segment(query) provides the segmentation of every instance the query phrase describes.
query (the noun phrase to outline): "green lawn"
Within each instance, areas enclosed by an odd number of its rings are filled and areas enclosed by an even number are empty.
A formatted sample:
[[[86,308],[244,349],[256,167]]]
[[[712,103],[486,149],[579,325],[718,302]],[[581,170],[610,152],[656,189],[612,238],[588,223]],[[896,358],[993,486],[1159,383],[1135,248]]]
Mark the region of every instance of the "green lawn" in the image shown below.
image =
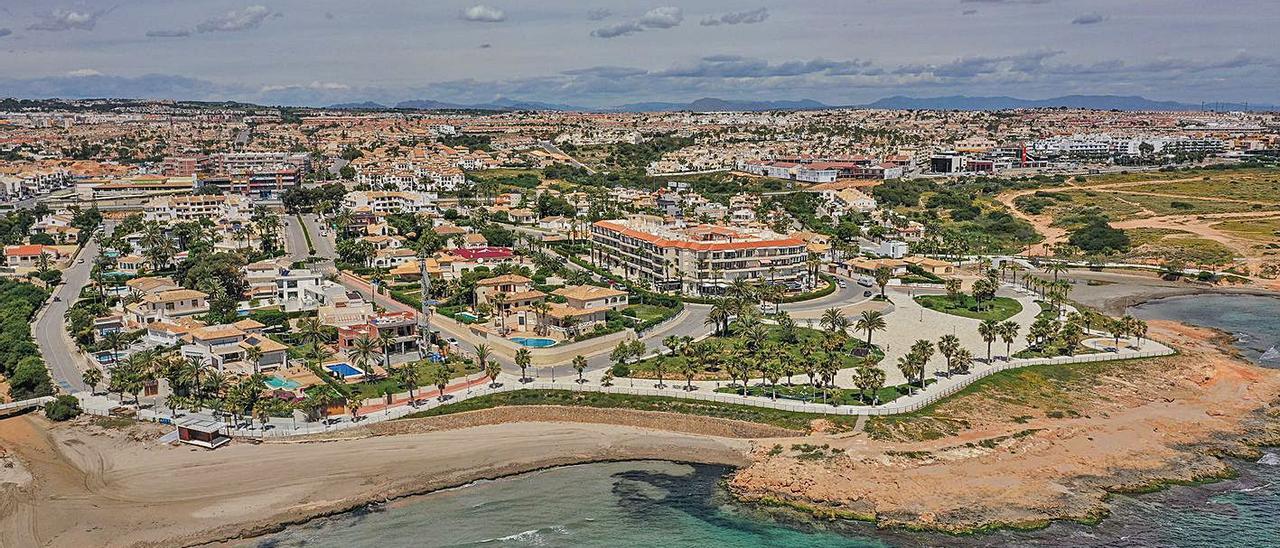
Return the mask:
[[[868,405],[872,401],[869,392],[865,399],[860,397],[859,390],[852,388],[827,390],[824,398],[824,391],[807,384],[788,385],[780,383],[777,387],[777,399],[782,400],[828,403],[835,405]],[[877,393],[879,405],[890,402],[908,394],[908,385],[903,385],[882,387]],[[748,395],[772,398],[774,394],[773,387],[766,385],[751,385],[748,390]],[[718,388],[715,392],[741,395],[741,385],[731,385]],[[937,381],[934,379],[926,379],[926,386]],[[919,387],[915,385],[914,390],[918,391]]]
[[[945,295],[922,295],[914,298],[917,303],[931,310],[958,316],[980,320],[992,319],[1002,321],[1013,317],[1022,310],[1022,306],[1017,300],[1006,297],[997,297],[991,301],[984,301],[980,312],[975,301],[971,295],[963,295],[956,301]]]
[[[527,405],[557,405],[669,412],[736,420],[771,425],[798,431],[807,431],[811,421],[821,418],[830,421],[840,430],[852,429],[858,417],[791,412],[751,406],[653,396],[635,396],[561,390],[519,390],[519,391],[486,395],[412,414],[405,418],[430,417],[504,406]]]
[[[656,305],[642,304],[632,304],[622,311],[623,315],[630,316],[642,321],[648,321],[661,320],[672,316],[674,313],[673,309]]]
[[[659,358],[650,358],[630,365],[631,376],[635,378],[657,378],[654,368],[657,359],[664,359],[664,379],[682,378],[679,372],[686,360],[685,356],[666,356]],[[829,336],[824,332],[803,327],[797,327],[798,343],[787,345],[786,349],[799,363],[803,362],[802,349],[808,348],[820,351],[822,342]],[[853,354],[853,350],[865,347],[865,342],[859,338],[850,338],[846,343],[844,351],[842,368],[850,368],[858,365],[862,359]],[[706,370],[697,375],[693,380],[731,380],[727,370],[723,366]],[[733,336],[707,338],[706,342],[715,346],[717,350],[726,349],[731,345],[742,348],[741,339]],[[780,343],[781,329],[774,325],[767,325],[769,343]],[[874,347],[871,352],[875,362],[882,360],[884,355],[879,347]]]
[[[360,399],[374,398],[383,396],[387,388],[391,388],[395,394],[408,390],[396,379],[385,378],[376,380],[347,385],[353,397]],[[424,387],[429,390],[434,388],[434,378],[441,364],[433,363],[426,363],[419,368],[419,388]],[[469,362],[454,362],[449,365],[453,370],[452,378],[456,378],[477,373],[481,370],[475,361]]]

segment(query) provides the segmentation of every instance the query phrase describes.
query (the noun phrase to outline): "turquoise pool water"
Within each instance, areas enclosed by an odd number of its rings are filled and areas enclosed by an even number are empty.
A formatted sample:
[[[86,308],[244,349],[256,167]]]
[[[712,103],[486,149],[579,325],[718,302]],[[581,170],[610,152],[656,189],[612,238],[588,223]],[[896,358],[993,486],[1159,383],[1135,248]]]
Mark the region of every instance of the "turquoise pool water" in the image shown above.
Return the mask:
[[[275,389],[293,390],[301,386],[298,382],[288,379],[283,379],[279,377],[270,376],[265,379],[264,383],[270,388]]]
[[[334,364],[325,365],[325,369],[337,375],[341,378],[345,378],[363,375],[364,372],[346,363],[338,363]]]
[[[526,347],[535,348],[544,348],[556,345],[556,340],[545,338],[536,338],[514,337],[509,340],[511,340]]]
[[[466,312],[460,312],[455,314],[455,318],[466,323],[472,323],[476,321],[478,317],[470,313]]]

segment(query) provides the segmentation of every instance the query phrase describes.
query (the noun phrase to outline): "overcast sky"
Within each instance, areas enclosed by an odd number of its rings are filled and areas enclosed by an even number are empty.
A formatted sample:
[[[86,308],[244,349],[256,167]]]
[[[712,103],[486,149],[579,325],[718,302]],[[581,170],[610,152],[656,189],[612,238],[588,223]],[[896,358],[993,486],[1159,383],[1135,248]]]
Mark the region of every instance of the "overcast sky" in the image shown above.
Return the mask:
[[[1280,19],[1280,0],[842,0],[734,2],[707,0],[610,1],[520,0],[84,0],[4,0],[0,2],[0,96],[47,97],[157,97],[187,99],[234,99],[276,104],[324,104],[362,99],[391,103],[409,98],[478,103],[501,97],[600,107],[642,101],[685,101],[703,97],[782,100],[815,99],[830,104],[856,104],[887,96],[990,95],[1043,98],[1069,94],[1140,95],[1160,100],[1280,102],[1280,43],[1274,23]]]

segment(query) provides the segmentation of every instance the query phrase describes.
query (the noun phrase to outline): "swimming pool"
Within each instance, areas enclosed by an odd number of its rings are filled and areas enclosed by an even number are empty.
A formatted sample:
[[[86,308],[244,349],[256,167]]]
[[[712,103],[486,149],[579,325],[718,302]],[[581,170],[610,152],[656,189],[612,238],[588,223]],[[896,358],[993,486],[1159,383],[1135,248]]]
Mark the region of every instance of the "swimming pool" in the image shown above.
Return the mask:
[[[526,347],[535,348],[544,348],[556,345],[556,340],[546,338],[536,338],[514,337],[509,340],[511,340]]]
[[[122,360],[127,356],[125,353],[121,352],[102,351],[94,355],[97,362],[101,365],[109,365],[114,364]]]
[[[478,320],[477,316],[468,312],[458,312],[455,316],[456,319],[465,323],[473,323]]]
[[[296,381],[289,379],[285,379],[274,376],[268,376],[263,382],[270,388],[275,389],[294,390],[302,385]]]
[[[327,370],[338,377],[345,379],[351,377],[361,376],[365,374],[363,371],[346,363],[336,363],[323,366]]]

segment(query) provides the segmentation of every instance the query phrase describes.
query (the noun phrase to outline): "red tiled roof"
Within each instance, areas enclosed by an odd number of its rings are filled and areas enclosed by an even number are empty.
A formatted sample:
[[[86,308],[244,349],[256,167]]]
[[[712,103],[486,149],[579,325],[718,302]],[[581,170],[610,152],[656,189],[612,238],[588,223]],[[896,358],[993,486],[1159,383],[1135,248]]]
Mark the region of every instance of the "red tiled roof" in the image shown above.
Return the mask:
[[[466,259],[486,259],[509,258],[514,256],[514,252],[510,248],[496,247],[482,247],[478,248],[459,248],[447,251],[452,255]]]

